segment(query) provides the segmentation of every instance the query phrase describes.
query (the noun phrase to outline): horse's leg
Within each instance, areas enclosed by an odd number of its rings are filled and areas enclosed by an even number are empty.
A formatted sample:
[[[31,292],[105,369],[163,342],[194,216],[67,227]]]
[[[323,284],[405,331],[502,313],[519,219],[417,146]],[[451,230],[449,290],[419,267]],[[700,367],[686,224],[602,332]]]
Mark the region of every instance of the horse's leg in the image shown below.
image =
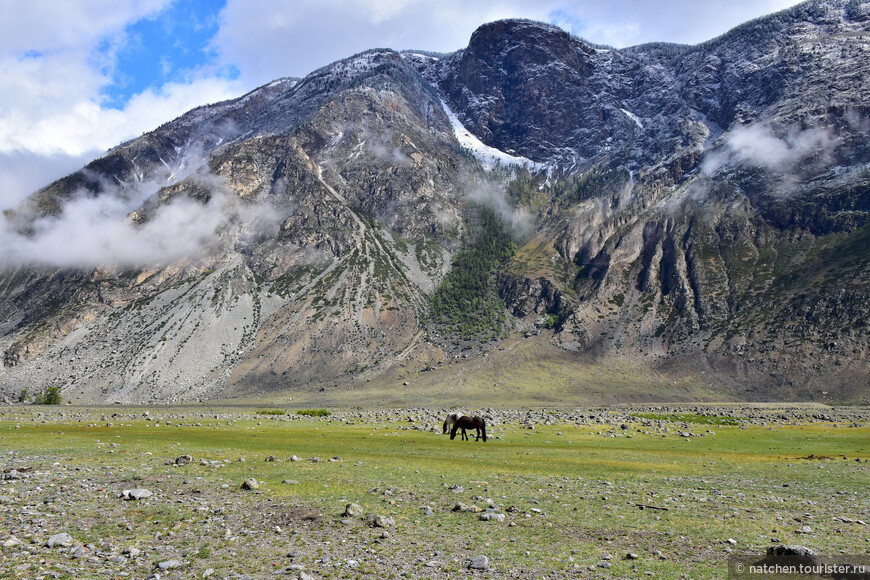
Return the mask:
[[[476,429],[476,441],[479,441],[480,437],[480,429],[478,426]]]
[[[465,427],[463,427],[462,430],[462,439],[466,441],[470,440],[469,439],[467,435]]]

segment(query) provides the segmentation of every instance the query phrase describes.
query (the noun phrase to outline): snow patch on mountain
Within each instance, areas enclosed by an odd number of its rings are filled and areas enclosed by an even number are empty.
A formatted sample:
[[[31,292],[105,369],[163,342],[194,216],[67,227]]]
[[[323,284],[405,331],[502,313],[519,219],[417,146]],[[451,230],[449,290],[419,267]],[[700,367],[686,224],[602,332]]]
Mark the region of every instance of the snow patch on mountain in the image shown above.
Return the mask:
[[[634,122],[641,130],[644,126],[639,117],[633,113],[624,108],[619,109]]]
[[[454,134],[462,147],[470,151],[486,170],[490,171],[499,166],[518,166],[525,167],[531,171],[540,171],[547,168],[546,164],[536,162],[521,156],[514,156],[485,144],[469,131],[465,127],[442,98],[441,104],[453,128]]]

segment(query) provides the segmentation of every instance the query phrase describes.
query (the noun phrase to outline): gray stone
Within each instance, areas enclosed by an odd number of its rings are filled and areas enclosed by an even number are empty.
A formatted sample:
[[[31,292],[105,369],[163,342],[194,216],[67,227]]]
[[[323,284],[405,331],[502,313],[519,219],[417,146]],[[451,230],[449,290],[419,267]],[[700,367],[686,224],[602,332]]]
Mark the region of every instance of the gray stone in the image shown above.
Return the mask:
[[[767,563],[775,563],[778,557],[789,557],[797,560],[797,563],[808,565],[818,565],[821,561],[817,552],[804,546],[798,545],[777,545],[767,549],[766,555],[763,561]]]
[[[259,484],[256,479],[252,478],[246,480],[242,483],[241,488],[247,490],[256,490],[260,488]]]
[[[190,463],[193,461],[193,457],[189,455],[185,454],[183,454],[175,459],[175,464],[178,465],[185,465]]]
[[[485,555],[479,555],[472,558],[468,566],[469,569],[481,570],[485,570],[489,569],[490,565],[489,558]]]
[[[168,560],[158,563],[158,568],[162,570],[168,570],[178,568],[182,566],[182,564],[179,560],[175,559]]]
[[[370,526],[374,527],[385,528],[390,528],[394,527],[395,523],[393,518],[379,514],[369,514],[365,517]]]
[[[349,517],[357,517],[362,515],[363,511],[362,507],[358,504],[354,503],[348,503],[345,508],[342,516]]]
[[[70,547],[74,542],[73,538],[67,533],[57,533],[59,534],[52,535],[47,541],[45,545],[49,548],[60,547]]]
[[[482,521],[492,521],[503,522],[505,519],[505,515],[502,513],[489,512],[485,512],[480,515],[479,519]]]

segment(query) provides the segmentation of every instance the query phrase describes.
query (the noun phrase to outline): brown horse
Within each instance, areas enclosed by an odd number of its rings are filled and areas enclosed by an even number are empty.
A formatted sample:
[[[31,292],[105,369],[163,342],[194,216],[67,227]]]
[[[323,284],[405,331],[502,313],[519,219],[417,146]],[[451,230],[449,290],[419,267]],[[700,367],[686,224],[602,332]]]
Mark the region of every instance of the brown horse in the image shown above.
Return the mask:
[[[478,416],[471,417],[463,416],[456,420],[451,431],[450,438],[452,441],[455,437],[457,430],[461,429],[461,436],[462,440],[469,440],[465,429],[475,429],[477,433],[476,441],[482,437],[485,443],[487,439],[485,423],[484,419]]]

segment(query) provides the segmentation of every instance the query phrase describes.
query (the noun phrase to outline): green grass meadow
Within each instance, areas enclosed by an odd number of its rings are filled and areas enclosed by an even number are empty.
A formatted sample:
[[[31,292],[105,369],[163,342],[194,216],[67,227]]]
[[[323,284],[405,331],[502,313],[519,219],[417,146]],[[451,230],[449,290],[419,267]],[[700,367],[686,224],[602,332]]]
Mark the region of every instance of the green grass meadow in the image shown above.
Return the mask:
[[[805,544],[824,554],[870,554],[866,525],[842,522],[870,517],[870,427],[815,423],[795,426],[691,425],[695,437],[681,437],[676,423],[665,432],[640,423],[600,425],[553,424],[526,429],[517,424],[491,425],[489,442],[465,442],[429,431],[411,430],[409,422],[362,422],[253,414],[237,421],[176,413],[167,418],[81,422],[10,420],[0,421],[0,447],[9,451],[0,461],[40,464],[43,469],[55,462],[109,475],[105,493],[124,487],[145,487],[167,495],[194,485],[215,502],[236,502],[260,512],[267,501],[276,514],[304,509],[317,516],[312,527],[249,552],[247,558],[269,562],[303,540],[321,557],[326,553],[364,555],[339,542],[321,543],[331,530],[341,531],[341,512],[347,502],[357,502],[367,511],[395,517],[394,543],[380,542],[371,552],[401,550],[421,560],[436,552],[442,567],[432,577],[471,575],[465,568],[468,556],[488,554],[495,577],[640,577],[648,573],[663,577],[720,578],[726,576],[727,554],[760,554],[774,542]],[[128,520],[167,520],[166,527],[196,526],[198,514],[185,506],[126,506]],[[223,566],[221,544],[192,543],[191,569]],[[477,514],[451,511],[457,502],[484,507],[490,498],[507,516],[504,522],[479,522]],[[118,529],[96,517],[83,538],[94,542]],[[238,488],[249,476],[265,483],[256,496]],[[322,572],[323,577],[366,577],[362,570]],[[195,463],[179,467],[167,464],[180,454],[192,454]],[[262,513],[253,515],[249,525],[265,527],[272,521]],[[232,461],[219,469],[198,464],[200,459]],[[294,527],[293,518],[284,518],[285,526]],[[813,533],[797,532],[808,524]],[[414,577],[427,577],[423,568]]]

